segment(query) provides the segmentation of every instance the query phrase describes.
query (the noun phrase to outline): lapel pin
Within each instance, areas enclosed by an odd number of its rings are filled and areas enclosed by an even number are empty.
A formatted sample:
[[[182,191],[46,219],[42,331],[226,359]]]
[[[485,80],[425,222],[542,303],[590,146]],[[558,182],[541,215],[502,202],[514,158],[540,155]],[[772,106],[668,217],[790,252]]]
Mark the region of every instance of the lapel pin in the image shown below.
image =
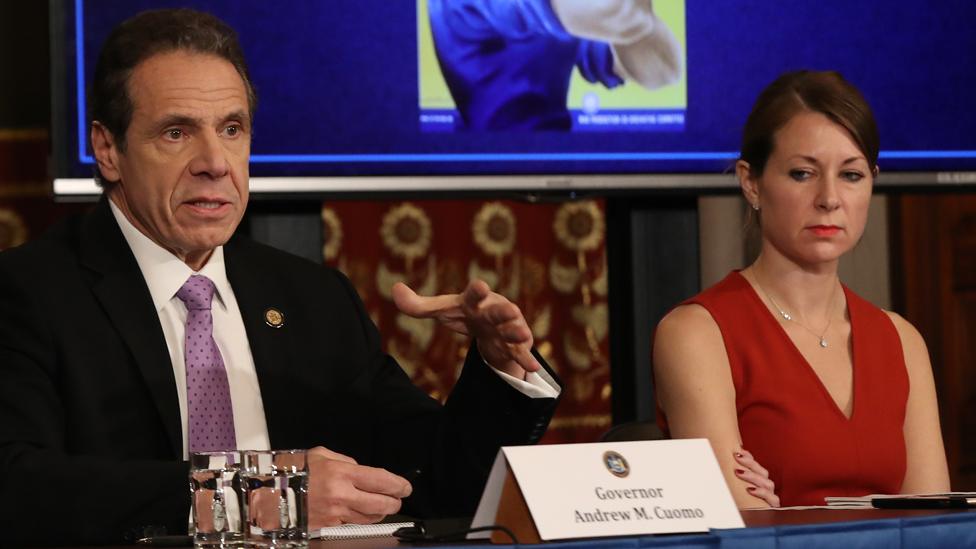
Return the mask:
[[[284,324],[284,314],[277,309],[272,307],[267,309],[264,314],[264,318],[267,325],[273,328],[281,328]]]

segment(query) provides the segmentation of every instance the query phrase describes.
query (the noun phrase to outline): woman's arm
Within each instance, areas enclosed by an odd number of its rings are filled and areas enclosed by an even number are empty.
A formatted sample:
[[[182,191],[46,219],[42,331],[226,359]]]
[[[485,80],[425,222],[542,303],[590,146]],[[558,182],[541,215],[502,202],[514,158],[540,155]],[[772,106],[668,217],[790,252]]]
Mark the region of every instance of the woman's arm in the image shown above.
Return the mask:
[[[909,391],[904,428],[907,464],[906,473],[901,489],[902,493],[910,494],[915,493],[946,492],[950,489],[948,471],[941,432],[937,401],[931,365],[926,345],[918,331],[906,320],[896,313],[887,312],[900,335],[909,381]]]
[[[752,485],[737,476],[736,469],[743,470],[743,466],[736,461],[734,453],[741,451],[741,437],[738,429],[734,387],[730,367],[721,332],[709,313],[700,305],[684,305],[672,310],[659,324],[654,338],[653,363],[657,399],[667,418],[672,438],[706,438],[710,440],[726,481],[739,508],[768,507],[767,502],[750,494],[747,489]]]

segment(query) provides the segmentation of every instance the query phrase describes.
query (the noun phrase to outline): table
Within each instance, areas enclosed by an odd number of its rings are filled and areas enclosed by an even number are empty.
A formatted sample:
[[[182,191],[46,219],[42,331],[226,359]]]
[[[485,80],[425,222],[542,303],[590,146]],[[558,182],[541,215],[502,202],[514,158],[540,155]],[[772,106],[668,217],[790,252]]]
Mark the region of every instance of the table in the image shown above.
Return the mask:
[[[591,539],[548,543],[543,545],[548,549],[619,549],[656,548],[683,549],[829,549],[840,548],[925,549],[943,547],[976,547],[976,510],[944,510],[816,509],[812,510],[769,510],[741,511],[747,528],[712,531],[707,534],[671,535]],[[448,544],[401,544],[392,538],[331,541],[312,540],[309,549],[385,549],[409,547],[436,547],[440,549],[463,547],[507,548],[512,546],[471,542]],[[145,549],[144,546],[129,546],[128,549]]]

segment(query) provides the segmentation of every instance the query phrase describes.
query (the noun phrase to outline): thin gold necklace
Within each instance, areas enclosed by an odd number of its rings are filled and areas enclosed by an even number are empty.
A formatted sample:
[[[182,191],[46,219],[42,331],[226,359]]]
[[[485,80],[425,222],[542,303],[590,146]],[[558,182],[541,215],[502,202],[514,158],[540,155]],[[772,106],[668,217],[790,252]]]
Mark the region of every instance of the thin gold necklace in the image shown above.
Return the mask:
[[[828,315],[828,321],[822,332],[818,334],[817,332],[802,323],[778,305],[778,304],[768,292],[762,284],[758,273],[758,269],[755,269],[754,272],[757,284],[767,298],[772,304],[780,316],[786,320],[795,323],[819,339],[819,345],[823,348],[828,348],[829,344],[825,338],[825,336],[832,322],[832,315]],[[828,302],[832,307],[836,293],[837,284],[835,284]]]

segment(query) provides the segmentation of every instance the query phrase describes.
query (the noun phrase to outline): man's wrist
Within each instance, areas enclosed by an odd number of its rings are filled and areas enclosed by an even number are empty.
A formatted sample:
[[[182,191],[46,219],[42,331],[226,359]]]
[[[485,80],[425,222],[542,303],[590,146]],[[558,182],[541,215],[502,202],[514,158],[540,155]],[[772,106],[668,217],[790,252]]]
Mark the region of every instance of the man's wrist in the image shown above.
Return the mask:
[[[485,365],[498,372],[503,373],[521,381],[525,381],[527,373],[525,369],[515,361],[508,361],[504,367],[498,367],[491,364],[485,357],[476,340],[475,345],[480,358]]]

